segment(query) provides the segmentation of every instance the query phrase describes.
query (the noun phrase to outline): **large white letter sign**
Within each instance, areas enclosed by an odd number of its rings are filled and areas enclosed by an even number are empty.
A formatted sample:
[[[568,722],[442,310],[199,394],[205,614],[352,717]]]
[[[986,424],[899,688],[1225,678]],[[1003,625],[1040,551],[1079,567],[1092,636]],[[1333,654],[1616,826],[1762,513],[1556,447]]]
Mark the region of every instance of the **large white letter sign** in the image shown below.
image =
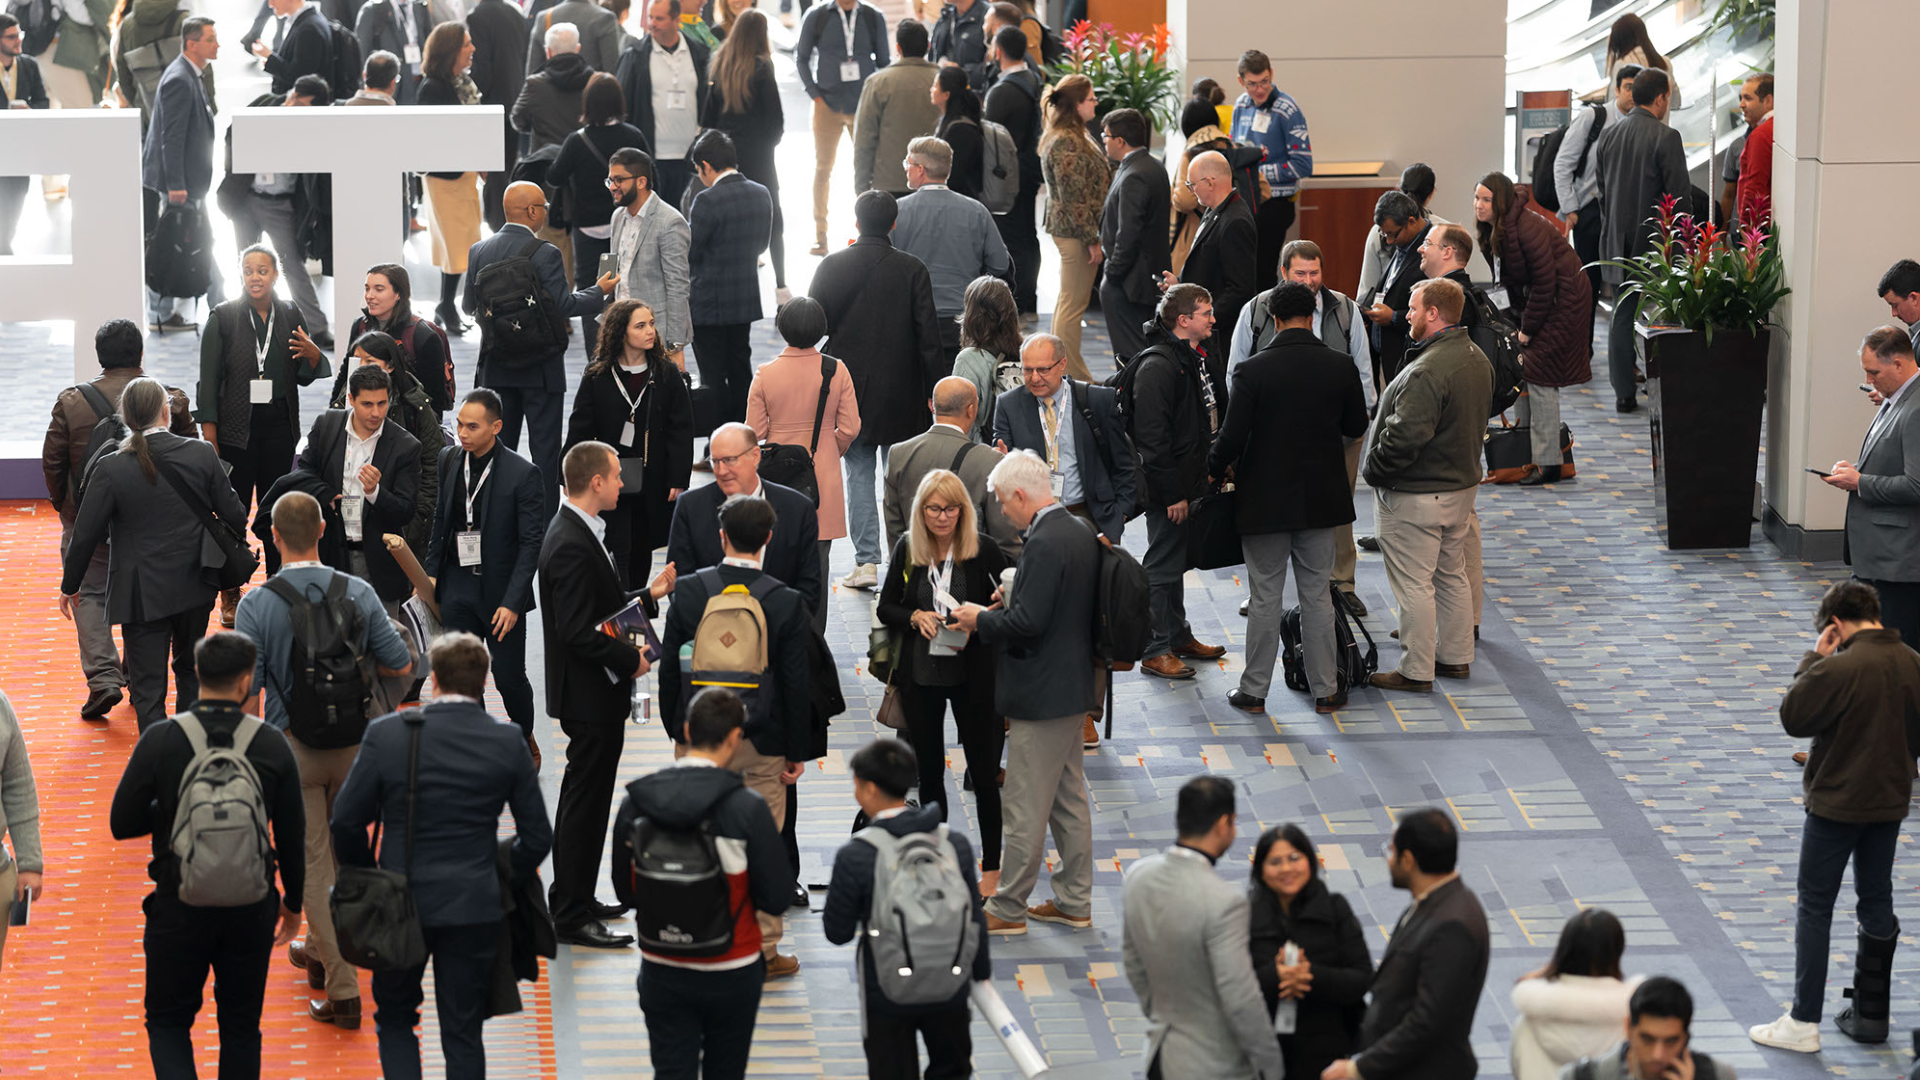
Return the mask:
[[[7,148],[0,169],[11,175],[70,175],[71,249],[76,256],[0,257],[0,321],[73,320],[75,380],[88,379],[99,370],[91,347],[94,329],[112,318],[129,318],[144,324],[144,236],[141,195],[141,130],[137,110],[0,110],[0,146]]]
[[[332,178],[333,255],[336,278],[333,323],[341,341],[361,307],[361,280],[367,268],[378,263],[403,262],[398,207],[403,175],[420,172],[497,171],[504,167],[503,110],[498,106],[399,106],[360,108],[246,108],[232,114],[233,158],[235,172],[328,173]]]

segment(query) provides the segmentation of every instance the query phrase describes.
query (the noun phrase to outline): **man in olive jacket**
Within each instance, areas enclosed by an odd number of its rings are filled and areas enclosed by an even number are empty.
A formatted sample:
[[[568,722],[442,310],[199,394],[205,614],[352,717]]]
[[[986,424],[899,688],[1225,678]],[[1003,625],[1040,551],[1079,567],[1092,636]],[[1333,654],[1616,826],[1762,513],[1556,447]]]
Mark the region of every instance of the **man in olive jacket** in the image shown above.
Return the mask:
[[[863,86],[856,111],[853,135],[855,191],[881,190],[902,199],[911,192],[902,163],[910,141],[935,131],[941,112],[930,100],[930,90],[938,74],[938,67],[925,59],[929,33],[921,22],[907,17],[899,22],[895,31],[896,62],[871,74]]]
[[[1900,926],[1892,908],[1892,864],[1916,777],[1915,749],[1920,747],[1920,658],[1895,630],[1882,627],[1879,598],[1871,585],[1847,580],[1827,590],[1814,621],[1821,636],[1803,657],[1779,708],[1782,727],[1793,738],[1813,738],[1803,776],[1806,813],[1798,867],[1794,996],[1789,1012],[1776,1021],[1750,1028],[1750,1037],[1762,1045],[1806,1052],[1818,1051],[1833,909],[1849,859],[1853,862],[1859,924],[1852,1005],[1835,1016],[1839,1029],[1861,1043],[1887,1039],[1892,959]]]
[[[1380,396],[1361,471],[1376,495],[1376,537],[1400,611],[1399,638],[1406,651],[1397,670],[1375,674],[1372,685],[1385,689],[1431,693],[1433,676],[1466,679],[1474,652],[1471,587],[1466,568],[1472,513],[1480,479],[1485,420],[1491,409],[1492,365],[1459,325],[1467,296],[1457,283],[1444,278],[1421,281],[1413,290],[1407,315],[1413,339],[1399,372]]]

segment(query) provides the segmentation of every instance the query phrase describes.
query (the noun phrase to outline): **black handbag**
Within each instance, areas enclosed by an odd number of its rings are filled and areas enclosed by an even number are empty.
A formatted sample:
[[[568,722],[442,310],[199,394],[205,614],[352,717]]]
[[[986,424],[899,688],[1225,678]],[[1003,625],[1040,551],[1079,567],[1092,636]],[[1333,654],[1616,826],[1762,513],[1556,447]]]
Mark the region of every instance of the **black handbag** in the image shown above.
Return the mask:
[[[814,461],[820,439],[826,407],[837,362],[834,358],[823,354],[821,360],[821,387],[817,403],[811,441],[807,447],[769,442],[761,442],[762,457],[759,472],[760,478],[794,489],[808,496],[816,507],[821,503]]]
[[[221,566],[201,566],[200,577],[205,584],[222,591],[237,588],[251,580],[259,566],[259,561],[242,535],[215,514],[199,494],[191,489],[180,475],[157,454],[152,458],[158,472],[167,479],[200,522],[224,557]]]
[[[329,897],[340,956],[355,966],[374,971],[402,970],[424,964],[428,953],[409,881],[413,865],[419,752],[423,720],[421,709],[411,709],[401,714],[409,727],[406,872],[400,873],[375,867],[340,865]],[[381,824],[375,823],[374,848],[378,849]]]
[[[1517,483],[1533,473],[1534,468],[1530,429],[1529,425],[1507,426],[1502,416],[1502,426],[1488,428],[1482,445],[1487,474],[1481,483],[1505,484]],[[1562,449],[1562,479],[1571,479],[1575,475],[1571,431],[1563,422],[1560,426],[1560,438]]]
[[[1188,548],[1187,566],[1195,569],[1210,570],[1241,565],[1245,562],[1237,522],[1237,498],[1232,484],[1228,484],[1191,502],[1187,522]]]

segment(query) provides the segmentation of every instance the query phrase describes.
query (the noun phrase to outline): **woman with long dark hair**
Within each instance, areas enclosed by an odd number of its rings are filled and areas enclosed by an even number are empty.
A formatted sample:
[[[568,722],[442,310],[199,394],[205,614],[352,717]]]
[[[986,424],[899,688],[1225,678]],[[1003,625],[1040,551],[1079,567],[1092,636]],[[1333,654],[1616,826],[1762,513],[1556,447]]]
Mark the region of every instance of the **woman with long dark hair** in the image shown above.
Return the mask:
[[[363,311],[353,324],[347,340],[356,342],[368,333],[381,332],[392,338],[404,355],[406,367],[426,394],[436,422],[451,409],[456,387],[450,353],[441,327],[412,313],[410,275],[400,264],[376,264],[366,272],[363,287]],[[345,364],[337,377],[331,401],[345,401],[347,368]]]
[[[330,405],[336,409],[350,408],[345,379],[352,368],[368,363],[377,364],[392,380],[389,417],[420,442],[422,468],[414,518],[400,532],[417,557],[424,557],[431,534],[432,521],[436,512],[439,477],[437,464],[439,452],[448,444],[448,437],[427,392],[410,368],[407,358],[399,343],[386,332],[373,331],[357,336],[348,347],[349,360],[343,363]]]
[[[595,356],[583,375],[570,412],[564,448],[592,439],[613,446],[621,460],[625,484],[616,508],[603,515],[607,525],[606,543],[628,589],[645,582],[653,551],[667,543],[673,502],[688,486],[692,467],[693,415],[688,377],[669,360],[651,306],[632,298],[613,303],[604,311]]]
[[[970,283],[964,294],[960,331],[961,350],[956,356],[952,373],[971,382],[980,396],[973,441],[989,444],[993,442],[993,411],[1000,388],[996,376],[1002,364],[1011,363],[1017,368],[1023,337],[1021,320],[1010,287],[1000,279],[983,275]],[[1070,356],[1070,374],[1085,380],[1084,364],[1074,373]]]
[[[1346,899],[1324,885],[1315,847],[1299,826],[1285,824],[1266,829],[1255,846],[1250,883],[1250,946],[1254,970],[1271,1017],[1282,1000],[1294,1002],[1297,1013],[1294,1033],[1278,1035],[1287,1076],[1316,1077],[1333,1061],[1350,1057],[1357,1044],[1366,991],[1374,973],[1363,930]],[[1284,947],[1289,942],[1299,947],[1296,962],[1288,965]]]
[[[466,272],[469,248],[481,238],[482,209],[477,172],[429,172],[424,181],[432,262],[441,273],[441,297],[435,313],[439,322],[449,333],[462,334],[469,327],[461,318],[456,302],[460,277]],[[464,106],[480,105],[481,93],[469,75],[475,48],[463,24],[449,21],[433,28],[424,45],[421,66],[422,76],[415,103],[419,105]]]
[[[953,152],[953,162],[947,185],[951,190],[975,199],[981,198],[983,186],[984,152],[983,132],[981,127],[982,111],[980,99],[969,86],[968,77],[964,69],[956,66],[942,66],[930,91],[930,99],[941,114],[934,135],[949,144]]]
[[[1630,997],[1640,980],[1624,979],[1620,962],[1625,946],[1624,930],[1618,919],[1605,909],[1590,908],[1579,911],[1566,922],[1549,963],[1523,977],[1512,990],[1512,1001],[1519,1018],[1512,1028],[1511,1063],[1514,1080],[1553,1080],[1564,1066],[1583,1057],[1602,1055],[1618,1044]]]
[[[610,250],[613,198],[607,186],[609,159],[614,152],[629,147],[645,152],[651,147],[642,131],[625,121],[625,96],[615,75],[600,71],[589,78],[581,94],[582,126],[567,136],[547,173],[547,187],[567,190],[574,264],[574,281],[597,281],[599,258]],[[599,315],[583,315],[580,320],[589,348],[598,342]]]
[[[773,219],[769,250],[777,289],[787,289],[783,222],[774,152],[784,132],[784,116],[772,63],[766,15],[750,8],[733,18],[727,37],[713,55],[709,70],[710,89],[702,119],[703,126],[724,131],[732,138],[739,155],[739,171],[745,177],[765,186],[772,197]]]
[[[1674,75],[1671,60],[1659,52],[1652,42],[1649,31],[1639,15],[1628,13],[1619,17],[1612,25],[1604,55],[1604,68],[1607,78],[1605,86],[1589,99],[1604,100],[1611,96],[1615,75],[1622,66],[1629,64],[1657,68],[1666,72],[1672,84],[1669,108],[1676,111],[1682,107],[1680,89]]]
[[[1044,132],[1039,142],[1043,175],[1049,194],[1043,225],[1054,242],[1061,261],[1061,279],[1050,330],[1065,343],[1067,370],[1073,377],[1088,381],[1091,372],[1081,352],[1082,322],[1104,254],[1100,248],[1099,233],[1103,204],[1112,177],[1112,165],[1088,127],[1099,106],[1090,79],[1075,73],[1062,79],[1046,97]]]

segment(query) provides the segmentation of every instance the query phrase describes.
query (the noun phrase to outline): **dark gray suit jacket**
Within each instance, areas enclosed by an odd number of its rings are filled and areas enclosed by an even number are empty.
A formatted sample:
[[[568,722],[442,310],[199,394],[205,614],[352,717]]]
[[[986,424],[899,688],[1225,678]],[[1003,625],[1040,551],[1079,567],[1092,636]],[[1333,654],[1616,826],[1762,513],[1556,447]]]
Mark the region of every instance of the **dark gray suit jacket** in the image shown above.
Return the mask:
[[[1645,107],[1635,107],[1627,116],[1606,125],[1594,148],[1599,201],[1604,215],[1599,250],[1601,259],[1614,260],[1634,257],[1647,251],[1653,229],[1647,222],[1657,214],[1662,195],[1671,195],[1681,200],[1681,210],[1686,209],[1691,188],[1684,145],[1680,133],[1654,117]],[[1602,266],[1602,274],[1606,281],[1617,284],[1623,280],[1623,270]]]
[[[1093,634],[1100,541],[1091,527],[1063,507],[1045,512],[1030,524],[1011,590],[1002,609],[981,612],[978,622],[979,635],[997,649],[996,711],[1021,720],[1043,720],[1087,713],[1099,708],[1101,690],[1094,677]]]
[[[1171,213],[1170,190],[1165,166],[1144,148],[1130,153],[1117,167],[1102,209],[1100,239],[1105,258],[1107,279],[1119,287],[1132,302],[1151,306],[1158,303],[1160,273],[1171,269],[1168,221]]]
[[[1126,521],[1136,507],[1138,475],[1117,404],[1117,392],[1110,388],[1068,381],[1075,404],[1072,414],[1075,461],[1081,475],[1081,488],[1091,516],[1110,541],[1120,544]],[[1046,444],[1038,400],[1023,386],[1000,394],[994,409],[994,439],[1005,442],[1009,449],[1027,449],[1045,458]],[[1097,435],[1080,414],[1079,405],[1084,401],[1099,430]],[[1111,471],[1106,464],[1108,458],[1114,463]],[[1099,442],[1105,441],[1104,457]]]
[[[198,70],[182,55],[171,63],[161,77],[143,148],[142,186],[163,193],[184,189],[192,200],[204,198],[212,184],[215,128],[210,104]]]
[[[1920,384],[1909,387],[1876,427],[1871,424],[1856,465],[1861,474],[1858,492],[1849,493],[1846,516],[1846,537],[1849,559],[1858,578],[1877,581],[1920,582],[1920,547],[1913,542],[1920,529]]]
[[[1471,1043],[1472,1022],[1488,967],[1489,937],[1484,911],[1478,899],[1460,878],[1435,887],[1403,920],[1393,933],[1373,977],[1370,1004],[1359,1035],[1362,1051],[1354,1056],[1355,1065],[1366,1080],[1469,1080],[1477,1074],[1477,1061]]]

